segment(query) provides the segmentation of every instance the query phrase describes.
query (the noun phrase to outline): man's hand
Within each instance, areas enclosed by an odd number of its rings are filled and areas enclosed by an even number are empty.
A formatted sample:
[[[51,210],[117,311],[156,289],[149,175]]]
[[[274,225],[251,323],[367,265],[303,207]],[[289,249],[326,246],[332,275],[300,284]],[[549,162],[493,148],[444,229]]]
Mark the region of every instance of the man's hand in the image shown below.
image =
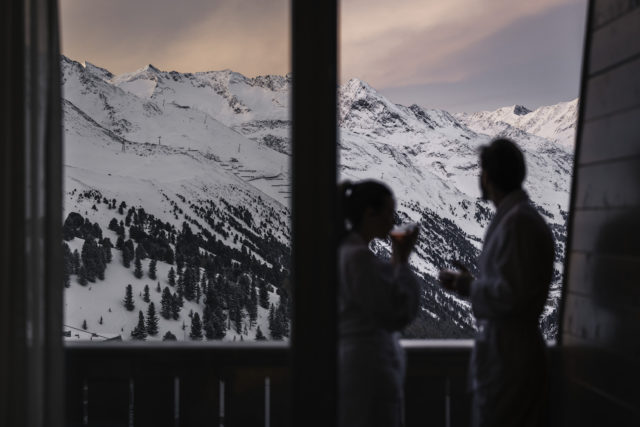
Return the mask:
[[[453,291],[464,297],[469,296],[471,284],[474,278],[466,267],[458,261],[453,261],[452,263],[458,270],[443,269],[439,273],[438,279],[443,287],[449,291]]]

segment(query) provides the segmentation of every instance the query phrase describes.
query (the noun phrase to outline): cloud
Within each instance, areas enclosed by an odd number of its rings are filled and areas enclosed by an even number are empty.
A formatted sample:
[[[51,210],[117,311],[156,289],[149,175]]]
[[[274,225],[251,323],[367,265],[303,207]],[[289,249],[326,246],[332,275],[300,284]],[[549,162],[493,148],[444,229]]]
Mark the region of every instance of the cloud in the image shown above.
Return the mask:
[[[163,69],[189,72],[228,68],[250,75],[273,73],[283,74],[289,71],[289,3],[285,0],[235,0],[231,1],[211,0],[60,0],[62,45],[63,53],[78,61],[86,60],[107,68],[116,73],[131,71],[151,63]]]
[[[411,0],[395,1],[391,7],[389,1],[375,0],[344,0],[341,7],[341,74],[343,78],[359,77],[378,87],[456,82],[482,71],[477,63],[472,67],[464,67],[464,56],[493,35],[521,20],[545,13],[551,9],[570,3],[577,3],[584,0],[538,0],[530,2],[515,2],[511,0]],[[523,46],[524,56],[528,46]],[[488,60],[484,67],[491,66]]]

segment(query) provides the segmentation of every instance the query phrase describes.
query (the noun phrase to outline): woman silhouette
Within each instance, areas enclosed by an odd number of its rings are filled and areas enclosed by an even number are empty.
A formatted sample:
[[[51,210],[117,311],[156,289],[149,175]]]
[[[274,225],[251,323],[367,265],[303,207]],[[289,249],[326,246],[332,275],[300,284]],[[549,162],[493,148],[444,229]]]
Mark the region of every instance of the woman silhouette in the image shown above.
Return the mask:
[[[339,289],[338,293],[339,331],[339,427],[375,426],[394,427],[403,425],[404,400],[403,395],[405,364],[405,355],[399,344],[399,331],[415,317],[418,307],[419,290],[417,280],[408,267],[408,258],[415,244],[418,232],[417,228],[403,235],[396,235],[392,239],[392,255],[390,261],[384,261],[369,250],[369,243],[375,238],[386,239],[394,224],[395,202],[391,190],[385,185],[376,181],[368,180],[355,183],[345,182],[338,187],[338,195],[341,207],[340,224],[344,232],[339,247]]]

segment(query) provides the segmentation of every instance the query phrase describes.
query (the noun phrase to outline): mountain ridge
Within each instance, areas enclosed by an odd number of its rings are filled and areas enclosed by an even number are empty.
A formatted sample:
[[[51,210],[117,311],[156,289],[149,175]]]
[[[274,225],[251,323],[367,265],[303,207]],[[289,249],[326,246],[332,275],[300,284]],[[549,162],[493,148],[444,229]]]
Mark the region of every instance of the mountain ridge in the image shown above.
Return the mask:
[[[107,228],[103,203],[87,206],[87,199],[77,200],[81,190],[99,191],[105,198],[141,208],[177,228],[185,221],[201,231],[203,247],[217,240],[225,247],[245,250],[249,257],[272,265],[269,245],[249,243],[269,235],[288,248],[291,182],[288,169],[290,149],[289,93],[293,76],[258,76],[251,79],[229,70],[193,73],[166,72],[147,66],[136,71],[110,77],[106,69],[81,64],[62,57],[65,106],[65,216],[76,211]],[[477,151],[495,135],[515,136],[527,156],[530,174],[525,185],[533,201],[555,232],[558,251],[552,295],[544,317],[546,336],[553,336],[557,324],[552,320],[557,310],[570,177],[573,154],[568,141],[573,124],[569,109],[550,108],[535,121],[506,123],[498,113],[479,116],[451,114],[443,110],[394,104],[365,82],[355,79],[339,87],[340,179],[376,178],[386,181],[397,195],[399,220],[418,222],[423,230],[411,265],[423,284],[421,319],[409,328],[406,336],[469,336],[474,326],[468,303],[442,291],[435,282],[436,272],[458,256],[473,268],[493,209],[479,198]],[[75,283],[73,276],[67,309],[71,325],[79,328],[80,316],[72,310],[81,303],[73,295],[89,292]],[[242,312],[247,334],[236,332],[224,339],[255,339],[255,324],[250,325],[246,306]],[[287,285],[271,282],[273,302],[277,304]],[[552,128],[562,129],[555,141],[532,133],[538,128],[550,133]],[[377,242],[371,247],[382,256],[389,251],[389,242]],[[126,324],[136,325],[136,314],[121,312]],[[245,216],[261,226],[254,230],[242,224]],[[107,277],[105,286],[124,289]],[[541,127],[543,118],[561,122]],[[114,277],[121,277],[127,271],[117,268]],[[265,325],[262,311],[256,324]],[[224,280],[239,280],[227,272]],[[134,289],[143,286],[132,278]],[[267,280],[259,275],[250,280]],[[519,116],[528,117],[540,109]]]

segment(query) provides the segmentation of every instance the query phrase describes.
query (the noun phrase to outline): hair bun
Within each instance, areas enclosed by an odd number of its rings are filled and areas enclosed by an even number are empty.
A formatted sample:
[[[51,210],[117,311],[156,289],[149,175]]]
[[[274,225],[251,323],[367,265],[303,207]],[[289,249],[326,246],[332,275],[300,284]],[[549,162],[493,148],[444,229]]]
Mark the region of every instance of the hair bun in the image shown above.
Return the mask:
[[[353,191],[354,184],[350,181],[349,180],[345,180],[339,184],[340,194],[344,197],[350,197]]]

